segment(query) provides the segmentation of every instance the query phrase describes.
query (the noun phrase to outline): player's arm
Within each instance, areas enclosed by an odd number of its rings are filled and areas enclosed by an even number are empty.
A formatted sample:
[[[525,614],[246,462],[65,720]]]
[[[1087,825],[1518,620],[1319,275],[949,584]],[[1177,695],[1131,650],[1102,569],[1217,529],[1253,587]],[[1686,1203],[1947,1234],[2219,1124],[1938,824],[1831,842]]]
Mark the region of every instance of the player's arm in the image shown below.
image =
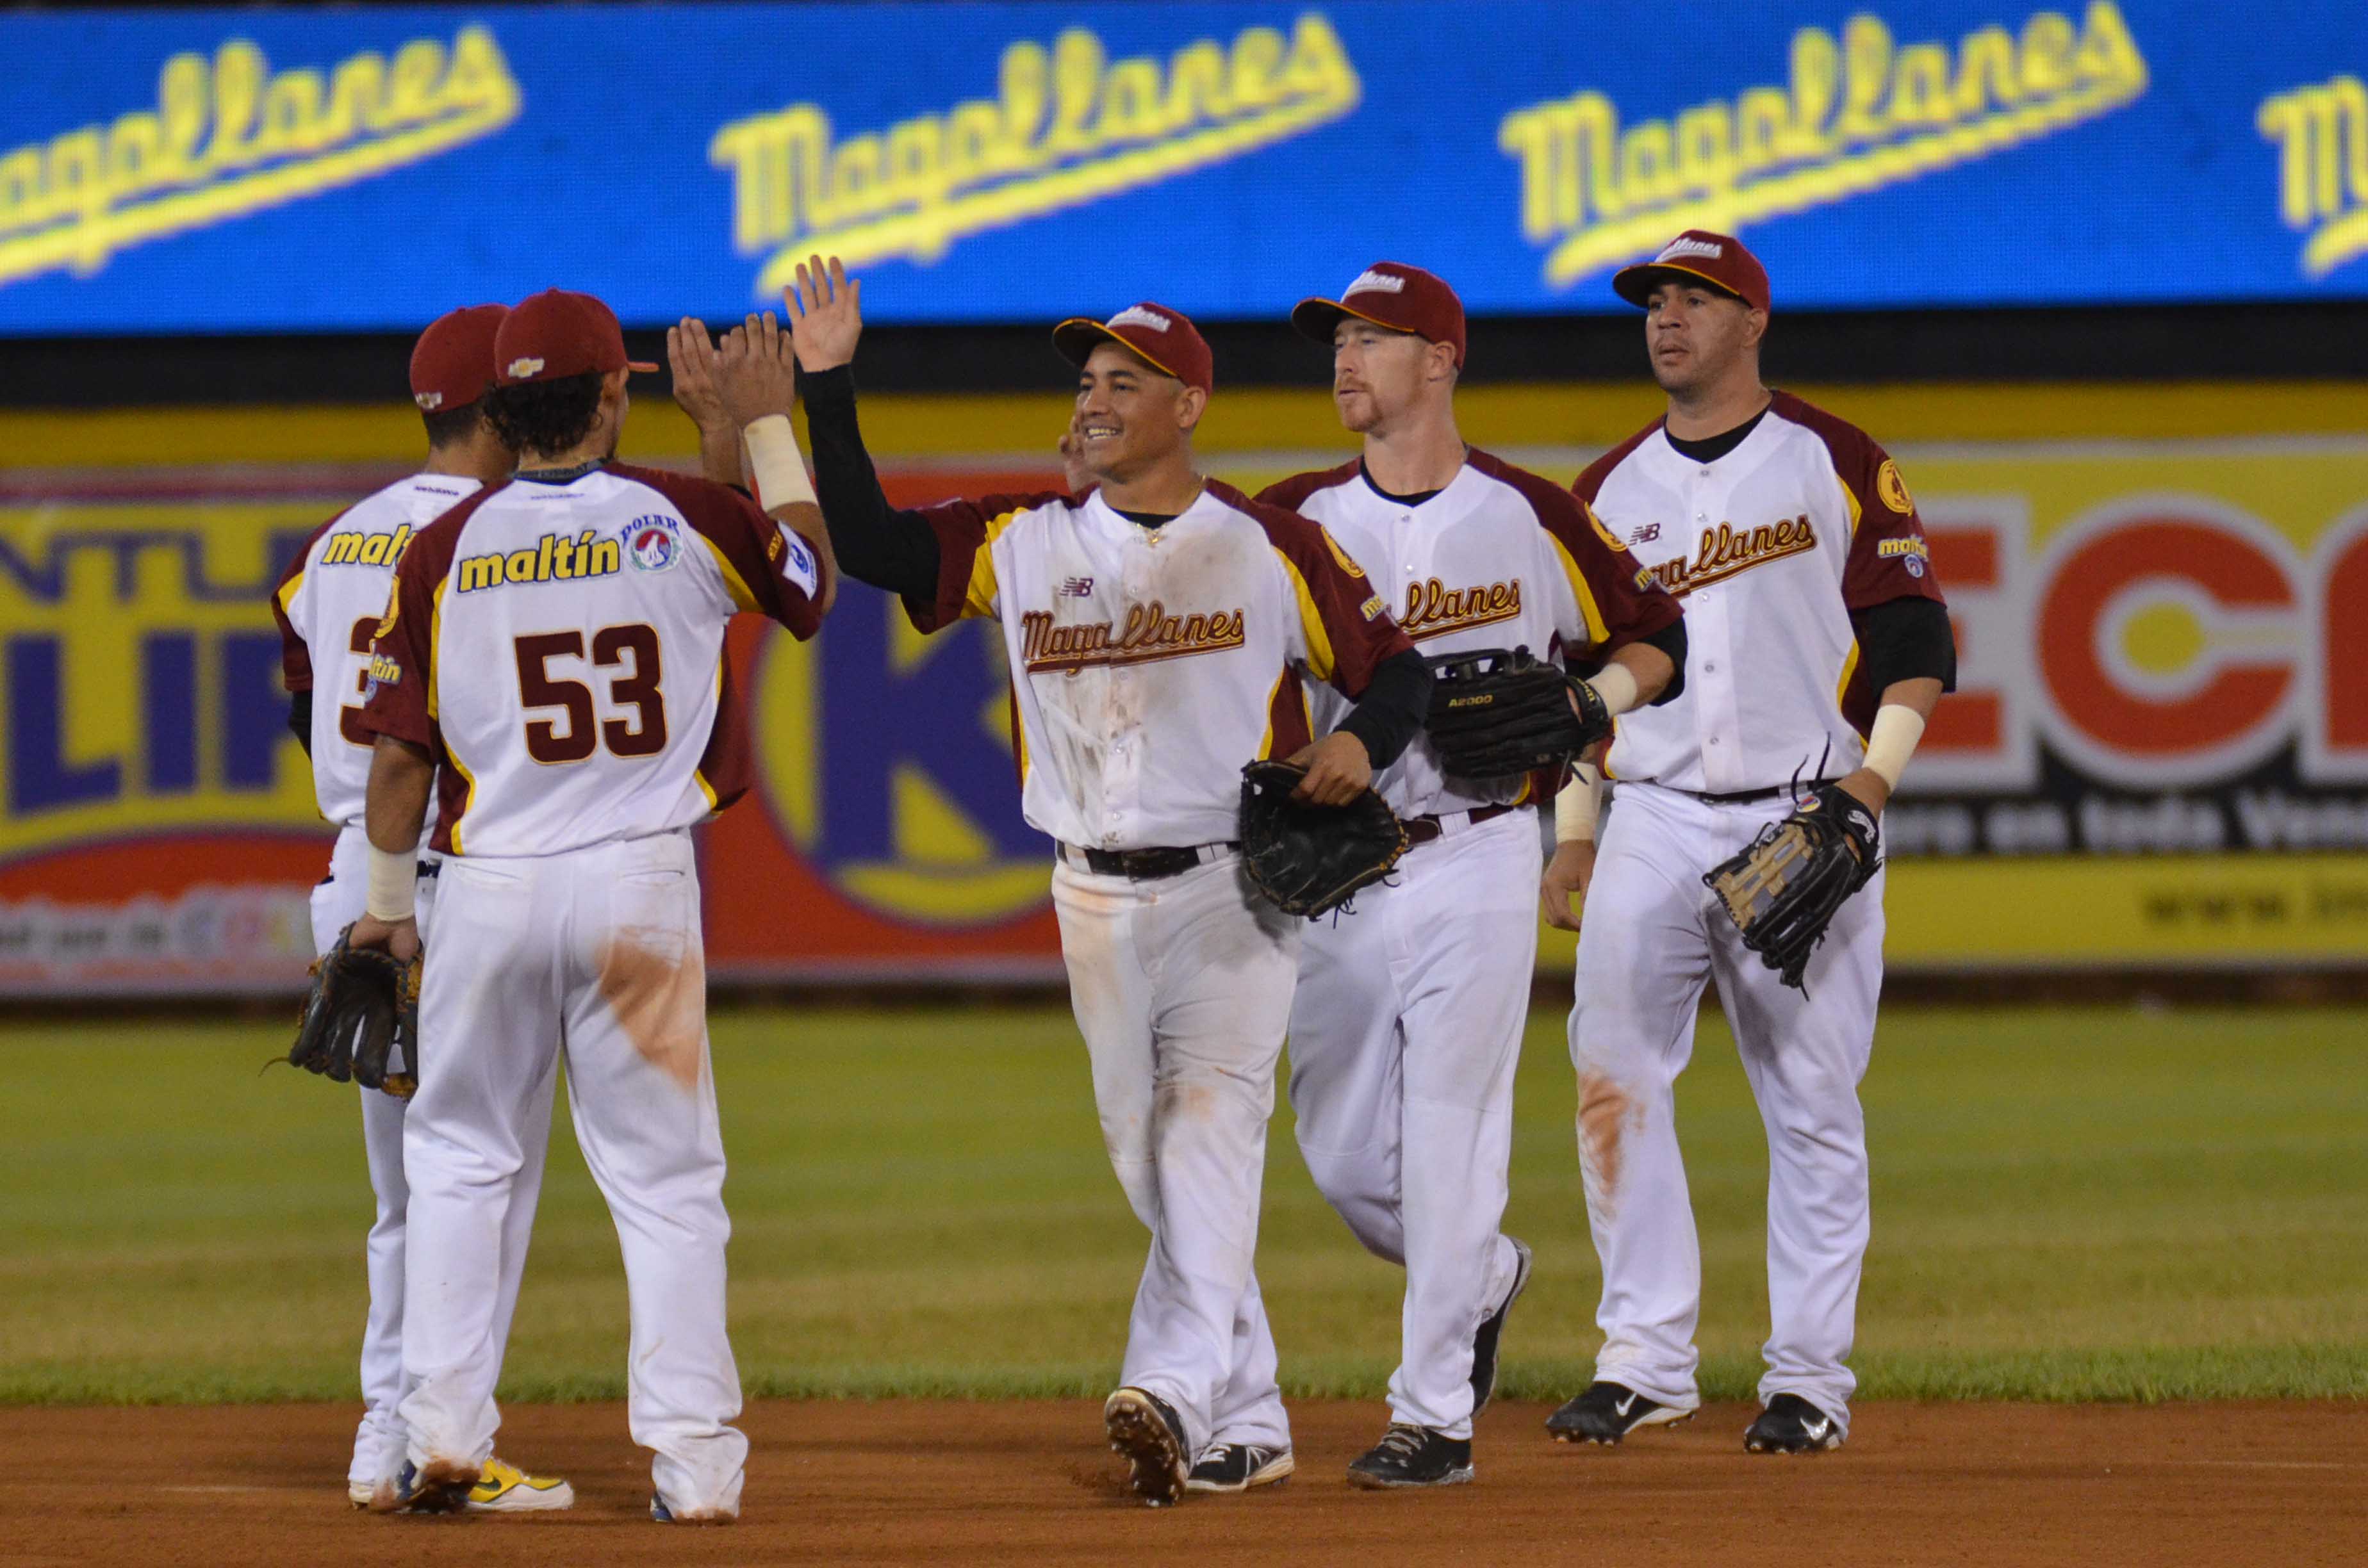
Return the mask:
[[[1427,719],[1432,680],[1427,665],[1402,632],[1367,576],[1319,524],[1278,507],[1254,503],[1297,606],[1299,623],[1295,650],[1309,672],[1356,701],[1337,729],[1288,759],[1308,769],[1293,798],[1326,805],[1343,805],[1371,785],[1372,772],[1397,760]]]
[[[743,466],[757,506],[780,528],[794,532],[819,560],[814,584],[800,580],[817,617],[826,614],[835,599],[839,570],[814,488],[806,472],[790,416],[795,406],[795,362],[791,340],[769,312],[760,317],[753,314],[725,337],[715,362],[718,392],[739,432]]]
[[[857,416],[852,362],[860,335],[860,280],[849,278],[836,259],[826,267],[817,258],[798,268],[795,286],[784,291],[795,356],[801,369],[822,515],[838,559],[851,576],[915,601],[935,598],[942,570],[938,535],[919,513],[891,507],[863,442]]]
[[[437,536],[432,525],[404,554],[372,646],[370,686],[359,721],[375,738],[365,799],[364,824],[368,842],[365,914],[351,930],[350,947],[383,948],[398,959],[409,959],[420,949],[415,920],[416,856],[441,739],[431,703],[435,589],[450,562],[451,540]]]
[[[1847,488],[1860,524],[1853,532],[1842,585],[1867,682],[1879,695],[1863,766],[1840,780],[1840,787],[1879,814],[1895,790],[1941,695],[1955,687],[1956,658],[1953,633],[1916,506],[1895,463],[1881,447],[1861,436],[1852,445],[1830,446],[1839,481]]]
[[[743,485],[741,427],[725,406],[722,394],[716,348],[704,324],[687,316],[667,331],[667,355],[676,403],[693,422],[700,434],[702,475],[718,483],[734,486]]]
[[[307,536],[273,587],[269,601],[274,621],[281,638],[283,687],[291,694],[288,725],[310,757],[313,676],[308,646],[296,622],[305,614],[304,587],[313,547],[337,519],[333,518]]]

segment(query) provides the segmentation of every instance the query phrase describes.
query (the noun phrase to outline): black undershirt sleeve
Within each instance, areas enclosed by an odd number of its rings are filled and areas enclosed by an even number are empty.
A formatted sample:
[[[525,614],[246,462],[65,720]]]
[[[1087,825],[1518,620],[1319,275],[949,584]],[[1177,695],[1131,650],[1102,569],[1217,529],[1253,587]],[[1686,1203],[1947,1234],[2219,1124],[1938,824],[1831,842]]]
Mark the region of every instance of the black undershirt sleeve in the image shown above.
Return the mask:
[[[1426,722],[1434,677],[1422,655],[1410,648],[1377,664],[1359,702],[1338,728],[1355,735],[1363,744],[1376,771],[1395,761]]]
[[[1672,701],[1684,690],[1688,643],[1684,618],[1680,617],[1667,626],[1638,640],[1662,651],[1672,661],[1673,672],[1666,687],[1647,706],[1660,706]]]
[[[891,507],[860,434],[851,366],[800,374],[800,393],[806,406],[818,501],[840,569],[854,579],[924,602],[934,598],[939,587],[939,551],[935,534],[920,513]]]
[[[311,754],[312,735],[313,691],[308,688],[291,694],[288,725],[301,744],[309,758]]]
[[[1940,679],[1944,693],[1956,689],[1956,650],[1945,604],[1912,595],[1850,612],[1867,680],[1878,699],[1891,684],[1923,676]]]

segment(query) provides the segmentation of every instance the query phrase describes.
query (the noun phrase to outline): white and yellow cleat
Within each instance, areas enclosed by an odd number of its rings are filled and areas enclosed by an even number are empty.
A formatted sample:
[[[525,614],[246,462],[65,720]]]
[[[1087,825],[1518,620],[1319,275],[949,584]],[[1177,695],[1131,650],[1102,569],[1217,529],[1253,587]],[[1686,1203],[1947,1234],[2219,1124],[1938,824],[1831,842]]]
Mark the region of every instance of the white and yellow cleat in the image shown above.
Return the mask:
[[[486,1460],[477,1483],[467,1494],[465,1510],[473,1513],[519,1513],[569,1509],[575,1499],[571,1484],[564,1479],[532,1476],[496,1456]]]

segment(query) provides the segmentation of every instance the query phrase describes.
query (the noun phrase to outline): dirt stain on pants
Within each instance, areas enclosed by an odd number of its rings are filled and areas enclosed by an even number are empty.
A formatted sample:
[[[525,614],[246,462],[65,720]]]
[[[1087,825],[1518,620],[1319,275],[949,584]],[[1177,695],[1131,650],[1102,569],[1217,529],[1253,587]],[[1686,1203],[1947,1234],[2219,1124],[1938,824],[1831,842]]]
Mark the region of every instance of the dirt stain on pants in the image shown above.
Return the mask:
[[[600,992],[639,1055],[686,1089],[695,1089],[700,1080],[704,1027],[704,955],[677,930],[626,927],[618,930],[598,951]]]
[[[1607,1213],[1614,1208],[1622,1172],[1622,1135],[1634,1106],[1631,1096],[1605,1075],[1584,1072],[1579,1078],[1579,1140],[1583,1170],[1594,1176],[1598,1199]]]

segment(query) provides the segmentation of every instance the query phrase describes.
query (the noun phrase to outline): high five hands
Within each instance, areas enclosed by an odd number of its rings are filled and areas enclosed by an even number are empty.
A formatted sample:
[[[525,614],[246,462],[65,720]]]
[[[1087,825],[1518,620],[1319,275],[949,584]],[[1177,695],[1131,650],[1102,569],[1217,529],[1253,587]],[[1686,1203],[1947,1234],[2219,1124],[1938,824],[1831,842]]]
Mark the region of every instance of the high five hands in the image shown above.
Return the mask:
[[[814,373],[848,364],[854,357],[862,328],[860,279],[850,278],[837,256],[825,261],[816,255],[796,267],[794,284],[783,291],[797,359],[805,371]]]

